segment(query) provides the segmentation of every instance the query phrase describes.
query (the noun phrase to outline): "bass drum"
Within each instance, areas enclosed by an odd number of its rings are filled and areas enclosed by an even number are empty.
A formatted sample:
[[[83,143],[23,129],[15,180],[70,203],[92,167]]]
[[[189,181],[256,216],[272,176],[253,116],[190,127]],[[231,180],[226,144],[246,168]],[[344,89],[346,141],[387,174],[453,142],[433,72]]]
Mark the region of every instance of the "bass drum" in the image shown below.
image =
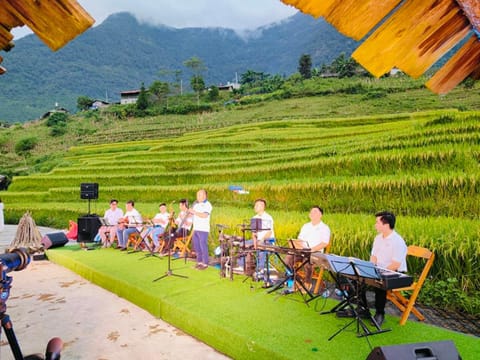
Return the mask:
[[[251,276],[255,273],[256,267],[256,263],[255,252],[253,251],[249,251],[246,253],[245,260],[245,275],[250,276]]]

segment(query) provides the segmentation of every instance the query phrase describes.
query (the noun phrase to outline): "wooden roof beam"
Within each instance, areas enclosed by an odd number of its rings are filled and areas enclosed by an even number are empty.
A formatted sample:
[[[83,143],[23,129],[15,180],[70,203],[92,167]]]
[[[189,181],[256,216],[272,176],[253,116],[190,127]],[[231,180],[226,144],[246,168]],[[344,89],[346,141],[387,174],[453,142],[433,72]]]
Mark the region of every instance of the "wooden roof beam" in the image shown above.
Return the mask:
[[[390,71],[394,67],[398,67],[411,76],[416,77],[421,75],[442,56],[466,36],[469,30],[469,23],[453,0],[426,0],[422,1],[408,0],[383,24],[357,48],[351,56],[375,76],[379,77]]]
[[[438,71],[434,75],[426,84],[429,89],[436,93],[443,94],[447,93],[451,90],[471,74],[477,75],[479,71],[480,57],[480,42],[476,35],[472,35],[469,39],[455,55]]]
[[[321,16],[328,22],[334,26],[339,32],[356,40],[360,40],[365,36],[384,18],[403,0],[385,0],[381,1],[375,0],[327,0],[323,1],[299,0],[281,0],[286,4],[291,5],[299,9],[303,12],[311,15],[317,18]],[[350,14],[355,14],[355,16],[347,16]]]
[[[74,0],[6,0],[1,3],[7,12],[12,14],[31,29],[44,43],[54,51],[60,48],[93,25],[94,19]]]

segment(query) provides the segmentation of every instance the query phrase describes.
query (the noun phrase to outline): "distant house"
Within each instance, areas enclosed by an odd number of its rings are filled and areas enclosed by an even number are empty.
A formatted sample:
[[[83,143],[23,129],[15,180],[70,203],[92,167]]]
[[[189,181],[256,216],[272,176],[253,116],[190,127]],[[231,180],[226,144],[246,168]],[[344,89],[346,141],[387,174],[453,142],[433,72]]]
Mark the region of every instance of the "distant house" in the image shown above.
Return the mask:
[[[122,91],[120,94],[121,99],[120,102],[122,104],[133,104],[137,102],[140,92],[140,90],[132,90],[128,91]]]
[[[220,91],[231,91],[240,89],[240,85],[239,83],[235,83],[227,82],[227,84],[223,85],[218,85],[219,92]]]
[[[110,103],[106,101],[100,100],[95,100],[92,104],[90,108],[92,110],[100,109],[101,108],[105,108],[111,105],[110,104]]]

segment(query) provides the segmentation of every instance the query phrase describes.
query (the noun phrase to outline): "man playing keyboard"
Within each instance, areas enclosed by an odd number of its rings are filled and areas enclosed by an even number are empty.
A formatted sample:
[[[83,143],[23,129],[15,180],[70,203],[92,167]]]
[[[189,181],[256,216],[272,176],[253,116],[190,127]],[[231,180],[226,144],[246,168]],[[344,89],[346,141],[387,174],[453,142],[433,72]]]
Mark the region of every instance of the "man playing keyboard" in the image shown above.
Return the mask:
[[[402,237],[394,230],[396,219],[394,214],[390,212],[384,211],[376,214],[376,221],[375,225],[378,235],[375,237],[371,253],[370,261],[378,267],[398,272],[407,272],[406,258],[407,254],[407,247]],[[387,298],[387,294],[386,290],[378,288],[374,288],[375,294],[375,307],[376,311],[374,318],[376,323],[381,326],[384,320],[385,308]]]
[[[323,213],[323,209],[317,205],[315,205],[310,209],[309,217],[311,221],[303,225],[297,239],[302,240],[303,248],[307,248],[314,252],[323,251],[324,248],[327,247],[330,241],[331,232],[329,227],[322,221]],[[305,277],[304,283],[307,289],[311,289],[312,283],[313,266],[309,261],[304,265]],[[294,255],[287,255],[285,259],[286,264],[293,268],[294,262],[301,259],[296,258]]]

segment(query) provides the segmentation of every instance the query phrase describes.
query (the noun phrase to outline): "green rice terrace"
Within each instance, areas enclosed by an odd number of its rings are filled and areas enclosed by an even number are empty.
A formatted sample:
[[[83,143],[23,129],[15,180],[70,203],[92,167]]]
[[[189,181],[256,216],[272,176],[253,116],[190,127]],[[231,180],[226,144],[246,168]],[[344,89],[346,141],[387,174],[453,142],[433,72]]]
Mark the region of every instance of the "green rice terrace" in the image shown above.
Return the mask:
[[[202,127],[202,122],[215,115],[186,116],[182,119],[195,119],[198,130],[164,135],[158,129],[139,141],[106,143],[100,133],[84,136],[84,145],[67,147],[49,172],[14,177],[7,191],[1,192],[7,223],[16,223],[25,212],[30,211],[38,225],[66,228],[69,221],[87,213],[87,201],[80,199],[80,182],[95,182],[99,184],[99,199],[91,203],[92,212],[102,215],[112,197],[118,199],[121,204],[130,199],[135,200],[136,207],[145,217],[153,217],[162,201],[168,203],[185,197],[193,201],[196,191],[202,187],[207,188],[213,207],[212,224],[227,224],[231,234],[239,234],[238,225],[253,215],[253,200],[260,197],[267,199],[269,213],[274,217],[277,240],[280,244],[297,235],[302,224],[308,221],[308,211],[311,205],[318,204],[325,209],[324,221],[331,227],[333,236],[332,253],[367,259],[374,236],[374,212],[389,209],[397,214],[397,230],[409,244],[424,246],[436,252],[436,259],[420,298],[422,303],[476,315],[480,314],[480,222],[480,111],[441,110],[381,115],[326,117],[304,115],[280,117],[273,102],[269,107],[255,107],[245,111],[244,116],[250,120],[242,122],[242,111],[229,112],[233,122]],[[124,128],[124,134],[135,134],[135,126],[130,118]],[[210,241],[211,250],[217,246],[216,232],[212,231]],[[413,263],[409,265],[411,273],[419,272],[421,265]],[[146,132],[148,119],[137,126],[140,131]],[[244,193],[230,191],[232,185],[243,187]],[[113,138],[118,141],[125,139],[117,133]],[[277,107],[288,106],[283,102],[278,102]]]

